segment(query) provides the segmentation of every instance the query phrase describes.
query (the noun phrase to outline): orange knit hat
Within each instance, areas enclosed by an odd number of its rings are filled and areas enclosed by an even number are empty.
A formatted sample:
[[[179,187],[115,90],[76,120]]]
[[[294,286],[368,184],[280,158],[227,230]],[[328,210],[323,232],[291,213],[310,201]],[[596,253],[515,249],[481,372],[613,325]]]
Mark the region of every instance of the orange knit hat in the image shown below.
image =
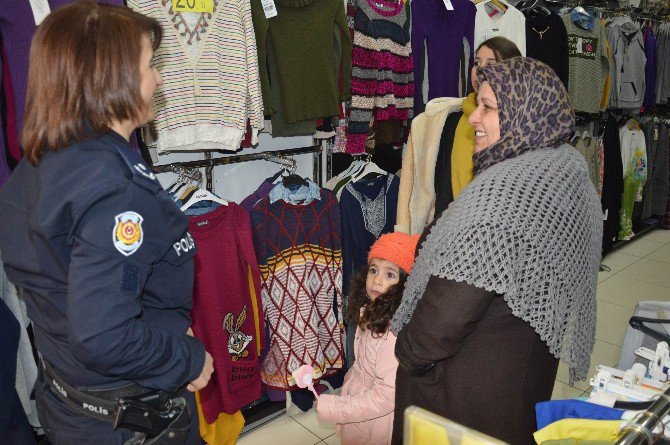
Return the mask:
[[[378,258],[387,260],[397,265],[406,272],[410,273],[414,263],[416,247],[420,237],[418,234],[414,235],[409,235],[405,233],[398,232],[394,233],[388,233],[381,236],[373,245],[370,249],[368,256],[368,263],[373,258]]]

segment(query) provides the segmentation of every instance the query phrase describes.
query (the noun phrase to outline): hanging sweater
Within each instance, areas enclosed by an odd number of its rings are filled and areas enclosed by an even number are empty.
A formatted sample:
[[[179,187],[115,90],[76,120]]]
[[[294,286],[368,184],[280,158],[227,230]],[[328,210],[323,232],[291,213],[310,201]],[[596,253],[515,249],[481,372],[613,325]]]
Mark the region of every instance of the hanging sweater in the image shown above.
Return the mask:
[[[463,39],[467,41],[468,47],[466,63],[467,71],[466,82],[469,83],[469,75],[473,60],[474,32],[476,8],[470,0],[451,0],[453,10],[448,10],[442,0],[413,0],[411,4],[412,18],[412,52],[414,56],[414,78],[415,82],[414,101],[414,116],[424,111],[425,106],[422,93],[424,76],[424,52],[427,51],[428,78],[428,100],[439,97],[460,97],[459,82],[459,70],[461,63],[461,57],[464,53],[463,48]]]
[[[611,87],[610,107],[628,109],[634,109],[642,106],[645,95],[645,70],[646,58],[642,35],[639,27],[630,21],[611,25],[607,32],[611,50],[613,67],[610,67],[610,75],[614,74]]]
[[[547,16],[528,15],[525,22],[526,36],[526,56],[543,62],[552,68],[559,77],[567,89],[568,86],[569,69],[568,48],[568,39],[566,29],[564,24],[560,17],[553,13]]]
[[[352,154],[364,153],[366,140],[372,118],[379,122],[393,120],[403,121],[413,117],[412,111],[414,90],[412,68],[412,55],[409,31],[409,9],[401,2],[370,0],[357,0],[354,24],[354,44],[352,56],[352,99],[346,145],[346,152]]]
[[[267,353],[262,364],[262,378],[267,387],[285,390],[296,388],[291,373],[304,364],[314,367],[316,379],[333,374],[342,368],[341,313],[342,309],[341,224],[339,207],[335,194],[322,188],[317,199],[312,199],[307,205],[291,204],[282,199],[272,200],[273,193],[259,202],[253,209],[251,217],[254,244],[261,274],[261,292],[269,336],[266,349]]]
[[[149,141],[160,153],[177,150],[238,150],[249,119],[253,134],[252,143],[256,144],[258,131],[263,128],[263,112],[255,38],[249,1],[239,0],[225,1],[213,0],[214,13],[175,13],[169,0],[128,0],[128,5],[135,10],[159,21],[163,28],[163,39],[161,45],[154,55],[154,61],[163,79],[163,85],[158,88],[153,100],[156,117],[154,122],[158,137],[157,141]]]
[[[568,36],[569,62],[569,92],[571,104],[576,112],[593,113],[599,113],[600,105],[603,94],[605,83],[609,70],[609,63],[605,46],[606,40],[605,32],[599,20],[594,21],[592,30],[585,29],[573,22],[570,14],[562,17]]]
[[[195,259],[195,280],[191,315],[193,333],[203,343],[214,359],[215,372],[207,386],[200,391],[202,405],[207,423],[213,423],[221,413],[232,414],[260,397],[260,365],[258,352],[264,341],[264,332],[260,291],[260,277],[252,240],[249,215],[243,208],[234,203],[230,202],[204,215],[189,218],[189,229],[198,247]]]
[[[343,1],[339,0],[277,0],[275,3],[278,15],[269,19],[259,14],[255,14],[258,44],[258,53],[262,61],[267,46],[272,45],[275,64],[279,79],[278,85],[281,92],[282,109],[285,123],[291,123],[339,115],[339,102],[350,98],[351,39],[347,27]],[[333,38],[334,26],[339,31],[341,39],[341,55],[335,55]],[[341,81],[341,89],[338,93],[338,79],[333,68],[338,57],[340,57],[339,74]],[[261,77],[266,80],[270,78],[266,72]],[[266,100],[271,98],[271,94],[265,94]],[[264,64],[259,69],[268,70]]]
[[[525,18],[523,14],[513,6],[504,1],[503,2],[508,7],[505,13],[497,13],[490,17],[488,11],[488,2],[481,2],[476,5],[476,13],[474,33],[474,50],[484,41],[490,38],[498,36],[507,38],[516,44],[522,56],[526,56],[526,47]]]
[[[645,54],[647,62],[645,66],[645,96],[643,105],[646,107],[652,107],[655,103],[656,69],[656,40],[652,26],[649,26],[645,28],[643,35]]]
[[[344,294],[347,295],[351,279],[356,270],[367,265],[367,255],[371,246],[382,234],[392,232],[396,221],[396,216],[399,181],[397,176],[388,174],[380,176],[371,180],[363,180],[348,183],[344,188],[340,200],[341,213],[342,217],[343,281]]]

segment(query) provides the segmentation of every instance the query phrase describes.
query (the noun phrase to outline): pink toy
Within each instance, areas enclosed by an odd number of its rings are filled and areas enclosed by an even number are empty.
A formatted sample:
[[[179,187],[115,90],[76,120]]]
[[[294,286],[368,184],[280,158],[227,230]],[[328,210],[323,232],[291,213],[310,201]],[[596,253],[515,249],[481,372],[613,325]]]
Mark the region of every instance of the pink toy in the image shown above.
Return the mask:
[[[303,365],[293,372],[292,375],[296,383],[299,388],[308,388],[315,396],[315,398],[318,398],[318,394],[315,390],[313,384],[313,368],[308,365]]]

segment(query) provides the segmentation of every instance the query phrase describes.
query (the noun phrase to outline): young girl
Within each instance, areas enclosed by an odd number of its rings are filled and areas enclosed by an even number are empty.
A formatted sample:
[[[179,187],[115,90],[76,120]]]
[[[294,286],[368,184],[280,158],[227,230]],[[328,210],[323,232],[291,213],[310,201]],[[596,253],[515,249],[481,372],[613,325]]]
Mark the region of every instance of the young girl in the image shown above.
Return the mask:
[[[336,423],[342,444],[371,444],[376,445],[391,444],[397,363],[394,353],[396,338],[389,330],[389,323],[400,303],[405,281],[413,265],[418,235],[411,236],[403,233],[389,233],[381,236],[370,249],[367,268],[359,271],[353,279],[349,299],[348,320],[358,324],[355,339],[355,363],[346,375],[340,396],[324,394],[318,398],[317,412],[321,421]]]

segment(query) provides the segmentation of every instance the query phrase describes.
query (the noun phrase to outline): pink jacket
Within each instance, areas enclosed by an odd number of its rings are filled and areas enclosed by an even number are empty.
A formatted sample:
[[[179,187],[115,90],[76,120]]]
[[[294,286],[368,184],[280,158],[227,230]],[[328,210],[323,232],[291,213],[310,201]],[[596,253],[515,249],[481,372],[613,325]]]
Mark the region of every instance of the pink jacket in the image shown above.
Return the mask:
[[[317,407],[318,416],[321,421],[335,423],[343,445],[357,445],[361,444],[384,445],[391,443],[394,406],[396,372],[398,365],[394,352],[396,336],[389,331],[375,339],[369,330],[361,331],[359,326],[356,331],[355,346],[355,362],[351,369],[347,372],[340,396],[324,394],[319,397]]]

